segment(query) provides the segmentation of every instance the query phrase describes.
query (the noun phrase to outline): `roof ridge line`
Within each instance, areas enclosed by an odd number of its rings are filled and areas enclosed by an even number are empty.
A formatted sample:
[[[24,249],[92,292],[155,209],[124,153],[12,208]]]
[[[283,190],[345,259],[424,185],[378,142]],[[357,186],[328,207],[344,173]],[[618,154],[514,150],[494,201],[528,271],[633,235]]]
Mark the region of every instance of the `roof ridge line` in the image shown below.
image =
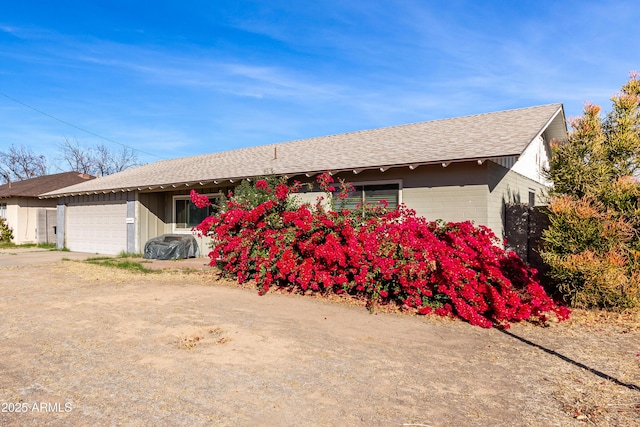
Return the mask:
[[[345,135],[356,135],[362,133],[407,127],[422,124],[464,119],[516,111],[520,111],[551,106],[561,106],[561,103],[550,103],[534,106],[515,108],[503,110],[452,117],[401,124],[374,128],[357,130],[318,136],[271,143],[239,148],[183,157],[174,159],[167,159],[152,163],[157,163],[167,161],[182,160],[192,158],[196,158],[204,156],[210,156],[228,153],[240,152],[262,148],[276,147],[288,144],[298,143],[304,141],[308,141]]]

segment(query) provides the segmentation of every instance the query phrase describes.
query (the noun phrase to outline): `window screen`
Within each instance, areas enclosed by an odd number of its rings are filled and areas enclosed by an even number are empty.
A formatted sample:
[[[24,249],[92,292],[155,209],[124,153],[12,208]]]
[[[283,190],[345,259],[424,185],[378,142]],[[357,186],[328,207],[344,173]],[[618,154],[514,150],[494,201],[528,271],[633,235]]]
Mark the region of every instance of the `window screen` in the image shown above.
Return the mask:
[[[352,211],[356,209],[357,206],[363,204],[363,190],[362,186],[353,186],[353,191],[349,192],[347,198],[340,200],[338,197],[339,193],[334,193],[335,208],[339,210],[343,209],[347,209]]]
[[[190,229],[201,223],[205,218],[218,212],[219,210],[219,198],[215,197],[210,197],[211,205],[206,208],[197,208],[190,199],[175,199],[175,227],[179,229]]]
[[[339,192],[334,193],[336,204],[336,209],[347,209],[352,211],[363,204],[376,205],[383,200],[387,201],[389,210],[397,207],[399,202],[399,184],[382,184],[360,185],[353,185],[353,191],[349,192],[348,197],[342,200],[337,199]]]
[[[388,203],[388,207],[392,209],[396,208],[398,204],[399,186],[398,184],[386,184],[382,185],[370,185],[364,187],[364,200],[369,204],[375,205],[384,200]]]

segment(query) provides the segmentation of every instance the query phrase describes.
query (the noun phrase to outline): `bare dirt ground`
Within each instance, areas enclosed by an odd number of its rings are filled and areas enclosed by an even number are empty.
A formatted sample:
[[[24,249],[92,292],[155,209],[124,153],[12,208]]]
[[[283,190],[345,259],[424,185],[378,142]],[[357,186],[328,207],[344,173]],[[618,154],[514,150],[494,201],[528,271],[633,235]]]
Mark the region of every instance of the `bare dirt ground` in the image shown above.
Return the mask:
[[[170,270],[157,274],[141,274],[73,261],[0,268],[0,426],[158,426],[249,426],[631,426],[640,425],[640,316],[578,313],[571,322],[541,327],[524,324],[515,325],[506,333],[495,329],[485,330],[457,321],[384,313],[370,314],[361,306],[272,292],[260,298],[254,289],[239,288],[210,272]]]

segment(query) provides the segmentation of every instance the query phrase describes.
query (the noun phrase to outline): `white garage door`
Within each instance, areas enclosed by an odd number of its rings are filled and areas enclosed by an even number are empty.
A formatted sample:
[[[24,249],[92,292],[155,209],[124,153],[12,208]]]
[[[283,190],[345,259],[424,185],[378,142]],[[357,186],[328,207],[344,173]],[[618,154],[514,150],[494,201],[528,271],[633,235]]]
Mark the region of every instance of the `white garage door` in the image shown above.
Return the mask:
[[[126,250],[127,237],[126,232],[126,202],[100,202],[92,204],[70,204],[67,208],[66,239],[66,247],[72,251],[115,255]]]

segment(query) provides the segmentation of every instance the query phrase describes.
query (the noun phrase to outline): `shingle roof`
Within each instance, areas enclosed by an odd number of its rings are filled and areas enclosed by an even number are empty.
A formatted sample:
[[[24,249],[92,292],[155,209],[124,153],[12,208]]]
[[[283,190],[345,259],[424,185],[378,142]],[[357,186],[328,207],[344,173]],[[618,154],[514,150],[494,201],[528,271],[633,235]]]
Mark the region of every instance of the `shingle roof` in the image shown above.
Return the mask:
[[[243,178],[272,174],[293,176],[298,174],[319,172],[426,164],[439,162],[494,158],[520,155],[533,139],[547,128],[552,128],[557,137],[564,138],[566,131],[562,104],[550,104],[541,106],[410,124],[313,138],[156,162],[49,193],[45,196],[58,196],[110,191],[125,191]]]
[[[90,180],[95,179],[92,176],[75,172],[66,172],[55,174],[42,176],[6,184],[0,186],[0,198],[21,197],[36,197],[42,194],[60,189],[66,187],[81,183],[85,183]]]

